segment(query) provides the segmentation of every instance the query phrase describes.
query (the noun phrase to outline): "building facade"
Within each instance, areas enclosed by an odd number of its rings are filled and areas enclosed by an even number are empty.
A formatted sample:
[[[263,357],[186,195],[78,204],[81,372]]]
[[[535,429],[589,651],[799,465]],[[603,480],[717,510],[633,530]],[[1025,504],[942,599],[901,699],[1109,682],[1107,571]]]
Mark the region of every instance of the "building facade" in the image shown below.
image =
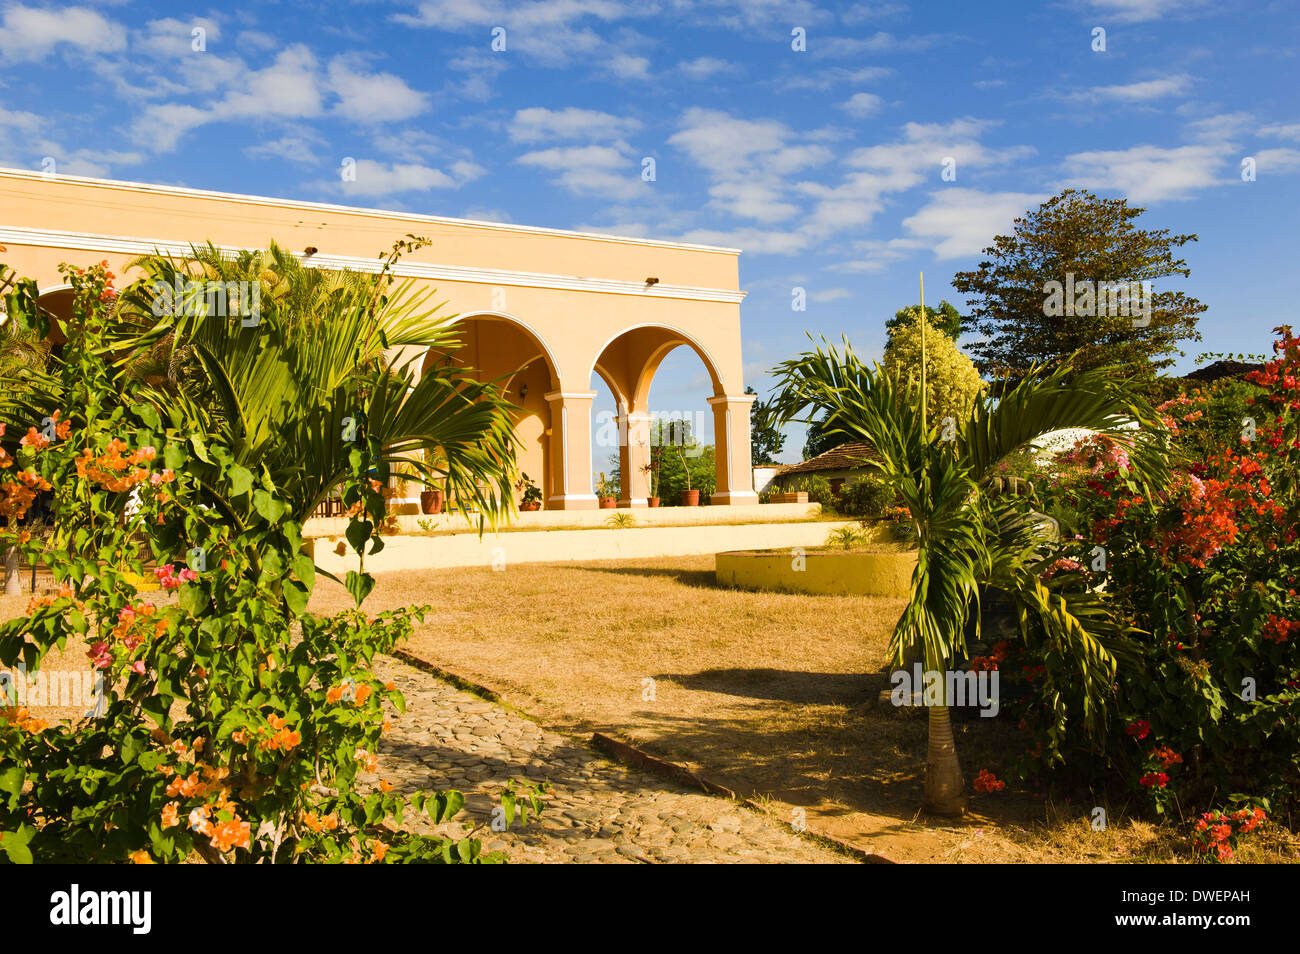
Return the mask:
[[[641,507],[647,504],[652,380],[664,357],[678,346],[693,349],[708,372],[717,458],[717,487],[712,504],[756,504],[750,461],[750,404],[742,376],[738,250],[143,184],[0,169],[0,261],[38,282],[43,301],[57,317],[70,313],[70,292],[57,271],[59,263],[86,264],[103,260],[126,282],[133,277],[127,265],[138,256],[157,252],[184,257],[192,246],[210,241],[220,249],[265,248],[272,240],[319,268],[379,271],[379,258],[408,233],[431,239],[431,244],[402,258],[393,271],[433,286],[446,314],[456,314],[462,346],[455,359],[487,380],[505,377],[508,398],[522,409],[516,421],[520,467],[541,486],[546,509],[597,508],[592,479],[592,409],[597,375],[608,385],[619,411],[620,507]]]

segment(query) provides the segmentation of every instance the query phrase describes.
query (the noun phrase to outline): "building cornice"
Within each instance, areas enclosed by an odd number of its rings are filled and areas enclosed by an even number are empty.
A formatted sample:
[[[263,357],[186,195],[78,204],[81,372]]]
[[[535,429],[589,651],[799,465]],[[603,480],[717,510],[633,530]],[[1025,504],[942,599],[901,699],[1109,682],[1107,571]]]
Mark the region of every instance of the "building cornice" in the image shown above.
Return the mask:
[[[646,285],[640,282],[459,266],[441,265],[399,260],[393,269],[393,274],[402,277],[496,286],[525,287],[739,304],[747,296],[745,291],[662,284]],[[0,246],[8,244],[123,254],[137,256],[158,253],[179,257],[192,255],[191,244],[170,240],[0,226]],[[312,267],[378,273],[383,267],[378,259],[316,253],[308,260]],[[233,254],[244,249],[240,247],[219,245],[221,253]]]
[[[554,236],[626,244],[738,255],[741,249],[588,232],[439,216],[271,197],[197,189],[186,187],[67,175],[52,175],[37,171],[0,167],[0,178],[67,183],[94,188],[242,203],[270,207],[432,224],[457,225],[497,231]]]

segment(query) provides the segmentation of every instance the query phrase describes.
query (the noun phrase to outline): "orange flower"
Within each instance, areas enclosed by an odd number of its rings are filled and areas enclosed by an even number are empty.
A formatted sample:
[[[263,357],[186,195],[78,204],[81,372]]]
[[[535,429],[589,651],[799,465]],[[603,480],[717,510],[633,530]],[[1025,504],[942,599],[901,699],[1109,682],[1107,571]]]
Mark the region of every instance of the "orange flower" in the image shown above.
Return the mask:
[[[221,851],[228,851],[234,847],[249,848],[251,841],[251,827],[249,822],[240,821],[236,818],[219,824],[214,830],[211,840],[211,845]]]
[[[179,802],[173,801],[164,806],[161,814],[162,824],[164,828],[168,828],[178,825],[180,821],[178,813]]]
[[[370,686],[363,684],[356,687],[355,700],[357,706],[361,706],[372,692]]]
[[[339,701],[343,697],[344,689],[342,686],[337,686],[327,690],[326,702],[331,704]]]
[[[389,850],[390,846],[382,842],[377,842],[372,849],[372,862],[382,862]]]
[[[156,863],[146,851],[141,849],[134,852],[130,855],[130,859],[133,864],[154,864]]]

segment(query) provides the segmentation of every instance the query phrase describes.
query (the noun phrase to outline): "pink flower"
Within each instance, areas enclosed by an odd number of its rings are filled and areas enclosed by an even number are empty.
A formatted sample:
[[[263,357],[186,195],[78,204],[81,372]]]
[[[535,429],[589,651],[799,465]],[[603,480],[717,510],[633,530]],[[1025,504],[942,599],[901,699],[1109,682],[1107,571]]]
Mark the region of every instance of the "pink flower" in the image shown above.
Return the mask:
[[[133,663],[132,668],[133,672],[143,675],[145,672],[145,665],[143,660],[137,660]]]
[[[95,668],[100,669],[108,668],[112,662],[112,656],[107,643],[103,641],[97,641],[91,646],[86,655],[90,658]]]

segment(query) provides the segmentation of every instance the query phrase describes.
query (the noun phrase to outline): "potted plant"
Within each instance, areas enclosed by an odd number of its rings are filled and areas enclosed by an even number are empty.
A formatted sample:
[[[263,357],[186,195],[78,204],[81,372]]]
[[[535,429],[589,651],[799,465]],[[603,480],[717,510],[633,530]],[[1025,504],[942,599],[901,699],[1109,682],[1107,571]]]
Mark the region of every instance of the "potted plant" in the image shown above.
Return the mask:
[[[647,474],[649,495],[647,501],[648,507],[657,508],[661,503],[660,497],[656,494],[659,484],[659,475],[662,457],[662,444],[656,443],[651,446],[650,453],[650,461],[641,468],[643,472]]]
[[[617,496],[620,488],[617,482],[606,478],[605,472],[600,472],[597,488],[597,492],[599,499],[599,505],[601,509],[611,509],[617,507]]]
[[[542,503],[542,491],[525,472],[516,484],[516,490],[522,491],[522,496],[519,506],[520,511],[532,512],[540,510]]]
[[[699,488],[691,489],[691,472],[686,457],[686,448],[684,443],[675,445],[682,464],[686,487],[681,493],[681,505],[691,507],[699,505],[700,492]]]
[[[441,513],[444,501],[444,493],[441,488],[430,485],[419,493],[421,512],[426,515],[435,515]],[[440,456],[437,451],[426,449],[424,453],[424,462],[431,470]]]

